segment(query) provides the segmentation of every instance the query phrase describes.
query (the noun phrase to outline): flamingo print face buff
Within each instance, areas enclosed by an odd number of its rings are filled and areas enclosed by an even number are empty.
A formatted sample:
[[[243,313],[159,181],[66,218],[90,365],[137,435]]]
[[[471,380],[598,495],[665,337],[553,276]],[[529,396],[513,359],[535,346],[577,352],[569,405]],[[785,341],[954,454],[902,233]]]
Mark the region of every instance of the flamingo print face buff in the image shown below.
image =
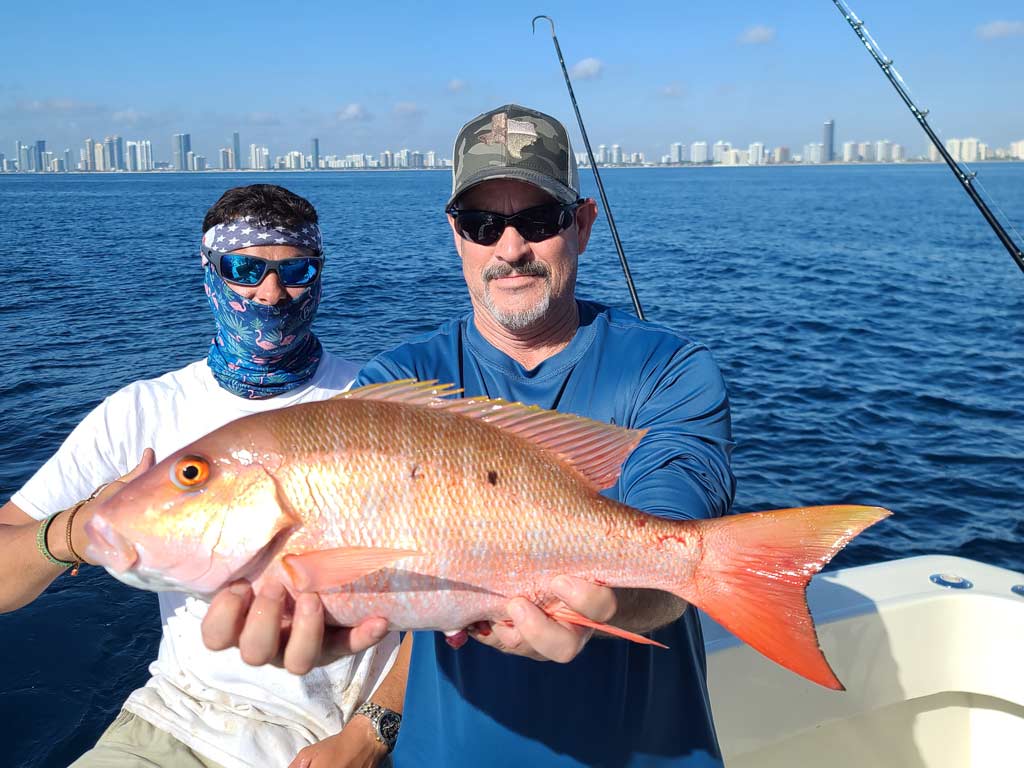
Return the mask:
[[[267,306],[246,299],[231,289],[214,271],[210,264],[204,262],[204,286],[217,326],[217,332],[211,342],[207,359],[208,365],[221,387],[237,395],[250,399],[264,399],[298,388],[314,375],[322,355],[322,344],[310,329],[322,295],[322,281],[318,278],[300,297],[280,306]]]

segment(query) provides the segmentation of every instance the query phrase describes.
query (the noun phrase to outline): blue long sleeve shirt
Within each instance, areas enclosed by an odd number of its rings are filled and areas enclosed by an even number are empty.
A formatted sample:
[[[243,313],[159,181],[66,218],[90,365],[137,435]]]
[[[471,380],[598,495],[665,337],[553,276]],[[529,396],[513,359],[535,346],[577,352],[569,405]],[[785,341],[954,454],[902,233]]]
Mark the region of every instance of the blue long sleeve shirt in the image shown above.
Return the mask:
[[[394,755],[395,766],[637,766],[721,766],[705,680],[703,641],[695,610],[689,608],[680,619],[650,635],[671,650],[595,637],[570,664],[543,663],[499,652],[472,641],[457,651],[449,647],[439,633],[416,633],[406,693],[405,716]],[[708,349],[672,331],[591,302],[579,301],[580,327],[567,347],[529,371],[488,343],[476,329],[470,312],[373,359],[358,375],[358,385],[404,378],[433,379],[463,387],[465,396],[481,395],[532,404],[627,427],[649,430],[625,463],[619,481],[604,494],[654,515],[680,519],[706,518],[727,513],[736,487],[728,462],[732,444],[728,398],[724,382]]]

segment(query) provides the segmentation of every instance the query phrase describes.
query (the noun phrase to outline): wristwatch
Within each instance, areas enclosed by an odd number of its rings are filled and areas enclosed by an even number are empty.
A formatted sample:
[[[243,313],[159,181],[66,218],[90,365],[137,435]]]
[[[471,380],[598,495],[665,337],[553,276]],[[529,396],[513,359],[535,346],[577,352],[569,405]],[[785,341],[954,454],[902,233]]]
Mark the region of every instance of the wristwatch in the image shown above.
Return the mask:
[[[392,752],[395,746],[402,718],[401,714],[369,701],[357,708],[354,715],[362,715],[368,718],[375,728],[377,740],[387,747],[388,755]]]

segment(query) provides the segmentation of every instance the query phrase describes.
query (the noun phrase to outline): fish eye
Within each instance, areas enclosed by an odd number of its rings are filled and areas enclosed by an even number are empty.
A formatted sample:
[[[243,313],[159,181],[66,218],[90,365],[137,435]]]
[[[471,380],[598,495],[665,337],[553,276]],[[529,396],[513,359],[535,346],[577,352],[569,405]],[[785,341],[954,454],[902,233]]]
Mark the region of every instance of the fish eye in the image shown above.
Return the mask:
[[[190,490],[202,485],[208,479],[210,470],[208,461],[198,456],[185,456],[177,461],[170,469],[170,479],[175,486],[182,490]]]

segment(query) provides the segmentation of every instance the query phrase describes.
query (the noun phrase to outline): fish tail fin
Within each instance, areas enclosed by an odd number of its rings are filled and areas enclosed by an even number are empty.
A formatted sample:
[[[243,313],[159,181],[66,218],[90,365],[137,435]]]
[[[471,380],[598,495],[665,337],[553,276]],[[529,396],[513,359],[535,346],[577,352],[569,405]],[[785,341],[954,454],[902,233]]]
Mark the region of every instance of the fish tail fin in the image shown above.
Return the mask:
[[[700,522],[704,553],[693,577],[694,583],[674,593],[698,606],[737,637],[782,666],[827,688],[845,690],[822,653],[806,599],[806,587],[810,580],[846,543],[866,528],[891,514],[881,507],[839,505],[778,510],[734,515]]]

